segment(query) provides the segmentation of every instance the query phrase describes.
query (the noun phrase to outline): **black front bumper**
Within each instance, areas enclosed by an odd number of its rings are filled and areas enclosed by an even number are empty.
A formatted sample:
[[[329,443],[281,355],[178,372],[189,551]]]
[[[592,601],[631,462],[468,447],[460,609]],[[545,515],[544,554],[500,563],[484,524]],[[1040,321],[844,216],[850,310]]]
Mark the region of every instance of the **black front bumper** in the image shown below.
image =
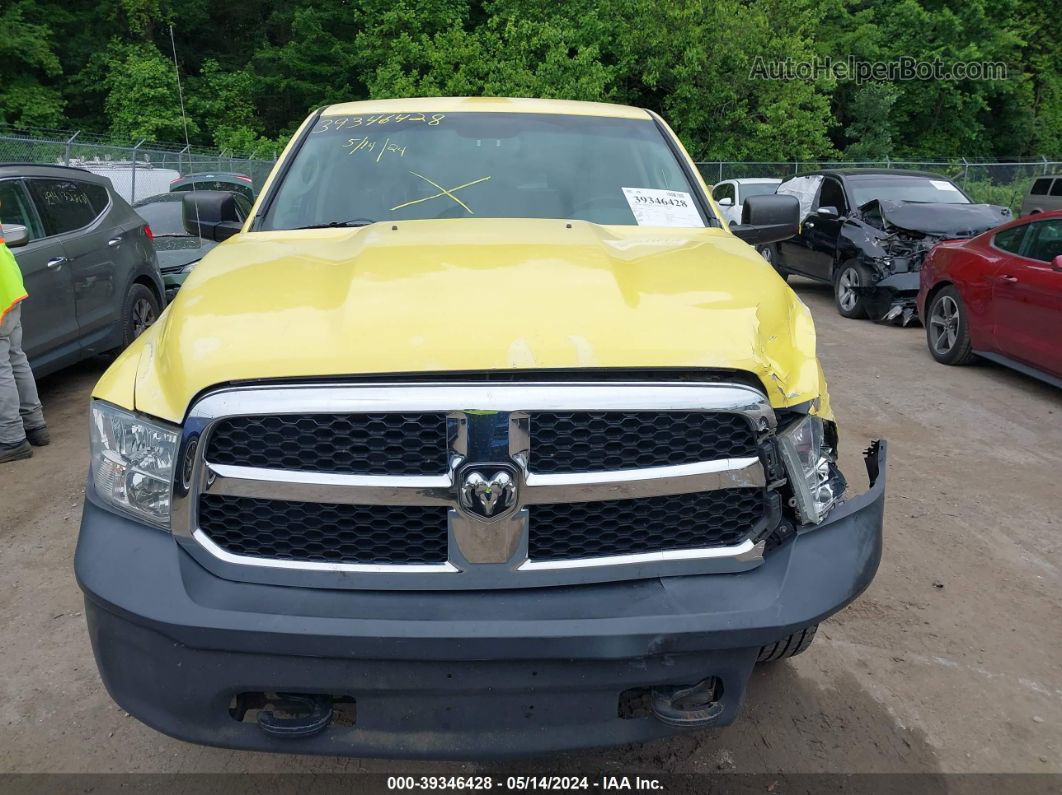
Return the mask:
[[[760,568],[738,574],[688,576],[573,587],[483,592],[344,591],[251,584],[222,580],[202,568],[169,537],[86,501],[76,556],[76,573],[86,598],[86,615],[96,660],[104,682],[115,701],[150,727],[191,742],[257,750],[383,757],[474,758],[523,754],[642,741],[680,731],[652,717],[620,717],[620,693],[670,685],[689,685],[714,676],[722,682],[721,708],[711,725],[723,726],[735,720],[758,648],[830,616],[854,599],[872,581],[881,556],[885,443],[868,453],[871,489],[834,510],[827,523],[801,533],[768,554]],[[334,724],[314,737],[281,740],[230,716],[229,705],[238,693],[274,691],[352,696],[357,701],[354,725]]]
[[[915,271],[892,274],[871,285],[855,289],[863,296],[868,316],[875,321],[889,320],[898,322],[905,326],[917,318],[917,308],[916,301],[920,285],[920,273]]]

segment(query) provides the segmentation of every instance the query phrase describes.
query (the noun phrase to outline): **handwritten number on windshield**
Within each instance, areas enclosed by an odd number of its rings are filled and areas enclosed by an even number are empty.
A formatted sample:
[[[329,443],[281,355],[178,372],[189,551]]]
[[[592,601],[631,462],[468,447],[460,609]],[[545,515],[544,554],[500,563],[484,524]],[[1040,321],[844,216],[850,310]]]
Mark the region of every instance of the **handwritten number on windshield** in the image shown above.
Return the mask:
[[[322,117],[311,132],[316,134],[362,126],[381,125],[392,123],[398,124],[404,122],[421,122],[430,127],[439,126],[440,122],[445,118],[445,114],[439,113],[433,114],[429,117],[422,113],[413,114],[376,114],[367,116],[341,117]]]

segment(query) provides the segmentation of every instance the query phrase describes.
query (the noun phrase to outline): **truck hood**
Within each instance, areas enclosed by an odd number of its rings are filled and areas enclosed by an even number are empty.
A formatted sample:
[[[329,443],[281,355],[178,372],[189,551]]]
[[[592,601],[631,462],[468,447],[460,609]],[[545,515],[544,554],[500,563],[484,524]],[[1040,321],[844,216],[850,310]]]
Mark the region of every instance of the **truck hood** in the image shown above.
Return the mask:
[[[376,224],[364,228],[244,233],[217,247],[202,260],[158,323],[128,349],[97,387],[96,395],[119,402],[130,394],[130,385],[119,382],[135,367],[134,404],[140,411],[179,423],[196,395],[211,387],[230,382],[377,374],[565,368],[733,368],[755,373],[774,405],[780,407],[825,398],[810,312],[753,249],[724,230],[604,227],[589,223],[548,220],[466,219]]]
[[[938,237],[953,239],[973,237],[989,229],[1011,220],[1011,212],[1007,207],[985,204],[959,204],[877,200],[883,218],[889,225],[902,230]],[[861,209],[871,206],[875,203],[870,202]]]

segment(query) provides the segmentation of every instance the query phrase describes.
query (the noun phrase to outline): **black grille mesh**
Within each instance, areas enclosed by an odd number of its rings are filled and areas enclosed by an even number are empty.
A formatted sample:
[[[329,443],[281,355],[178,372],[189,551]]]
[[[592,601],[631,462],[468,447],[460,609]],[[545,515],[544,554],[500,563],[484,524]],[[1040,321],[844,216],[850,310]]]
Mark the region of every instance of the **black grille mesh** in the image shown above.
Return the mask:
[[[423,475],[442,474],[447,471],[446,418],[444,414],[373,413],[369,414],[334,414],[243,416],[220,420],[211,435],[206,459],[212,463],[304,471],[380,475]]]
[[[756,488],[735,488],[731,489],[680,495],[585,503],[535,505],[530,507],[529,556],[534,561],[563,560],[614,555],[734,545],[745,539],[764,515],[765,507],[764,490]]]
[[[530,470],[539,473],[564,473],[641,468],[683,464],[729,457],[757,456],[756,438],[745,416],[715,412],[536,412],[530,416]]]
[[[233,554],[294,561],[364,563],[439,563],[447,560],[447,508],[425,506],[360,506],[312,503],[205,494],[200,497],[199,526],[218,546]]]

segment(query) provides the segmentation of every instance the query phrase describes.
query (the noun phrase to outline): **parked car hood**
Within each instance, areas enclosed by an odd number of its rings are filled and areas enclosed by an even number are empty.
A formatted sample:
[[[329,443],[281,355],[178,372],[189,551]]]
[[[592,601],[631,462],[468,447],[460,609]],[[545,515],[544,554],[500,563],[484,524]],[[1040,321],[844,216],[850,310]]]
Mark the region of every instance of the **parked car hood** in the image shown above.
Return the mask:
[[[882,216],[889,225],[907,231],[947,238],[967,238],[975,236],[989,229],[1011,220],[1011,212],[1007,207],[985,204],[960,204],[875,200],[880,208]],[[876,202],[871,202],[863,208],[871,206]]]
[[[164,237],[155,237],[153,243],[157,256],[161,272],[176,271],[191,263],[201,259],[204,254],[215,247],[217,243],[213,241],[192,236]]]
[[[585,222],[546,220],[466,219],[375,224],[364,228],[245,233],[217,246],[193,271],[162,318],[123,355],[138,362],[117,361],[95,393],[116,400],[130,385],[106,383],[110,378],[135,382],[135,409],[180,423],[194,396],[217,384],[284,378],[306,379],[361,374],[563,368],[734,368],[758,375],[773,404],[779,407],[813,401],[824,416],[829,413],[809,310],[754,250],[723,229],[674,229],[601,226]]]

